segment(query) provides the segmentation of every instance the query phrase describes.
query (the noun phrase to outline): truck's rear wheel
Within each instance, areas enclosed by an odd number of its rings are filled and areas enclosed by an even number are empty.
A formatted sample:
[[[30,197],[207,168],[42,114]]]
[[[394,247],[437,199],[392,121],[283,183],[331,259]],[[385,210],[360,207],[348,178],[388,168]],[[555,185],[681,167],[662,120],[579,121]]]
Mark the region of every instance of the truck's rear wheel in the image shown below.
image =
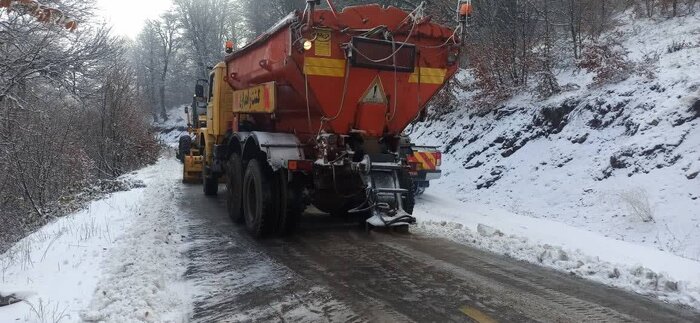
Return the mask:
[[[206,196],[216,196],[218,192],[218,178],[211,174],[207,167],[204,167],[202,176],[203,182],[203,191]]]
[[[265,165],[260,163],[257,159],[252,159],[248,163],[243,181],[243,207],[245,218],[246,226],[251,235],[255,237],[260,237],[269,233],[275,228],[276,216],[275,212],[277,208],[272,185],[272,171]]]
[[[234,223],[243,223],[245,218],[243,214],[243,204],[242,200],[243,196],[243,170],[242,159],[238,153],[232,153],[226,165],[226,170],[227,180],[226,184],[227,190],[227,208],[230,217]]]
[[[276,230],[278,234],[284,235],[293,233],[297,228],[301,215],[305,208],[302,195],[303,186],[296,180],[288,181],[288,171],[285,169],[281,169],[275,173],[275,178],[278,180],[275,186],[275,192],[277,195],[278,208],[277,209],[277,216],[278,226]]]

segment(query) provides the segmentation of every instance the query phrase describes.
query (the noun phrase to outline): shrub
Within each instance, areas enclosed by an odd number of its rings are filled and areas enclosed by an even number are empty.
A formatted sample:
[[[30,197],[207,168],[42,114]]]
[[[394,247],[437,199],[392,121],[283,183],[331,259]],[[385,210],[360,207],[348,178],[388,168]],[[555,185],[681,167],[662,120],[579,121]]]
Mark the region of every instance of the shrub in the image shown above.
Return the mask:
[[[595,73],[593,85],[598,86],[606,84],[619,82],[628,78],[631,74],[632,69],[634,65],[629,61],[627,49],[621,44],[611,38],[601,42],[598,41],[588,44],[584,49],[578,64],[579,67]]]
[[[650,203],[648,194],[646,190],[639,188],[635,189],[620,192],[619,197],[621,201],[627,208],[630,213],[645,222],[655,222],[653,209]]]
[[[667,53],[671,54],[690,47],[692,45],[688,42],[684,41],[676,41],[674,40],[671,44],[667,46]]]
[[[635,73],[640,76],[644,77],[650,80],[656,79],[658,70],[659,69],[658,64],[660,57],[660,53],[653,51],[654,52],[645,53],[641,61],[635,64]]]
[[[551,96],[561,92],[562,89],[557,80],[556,75],[549,69],[544,69],[536,73],[537,83],[534,89],[539,98],[547,98]]]

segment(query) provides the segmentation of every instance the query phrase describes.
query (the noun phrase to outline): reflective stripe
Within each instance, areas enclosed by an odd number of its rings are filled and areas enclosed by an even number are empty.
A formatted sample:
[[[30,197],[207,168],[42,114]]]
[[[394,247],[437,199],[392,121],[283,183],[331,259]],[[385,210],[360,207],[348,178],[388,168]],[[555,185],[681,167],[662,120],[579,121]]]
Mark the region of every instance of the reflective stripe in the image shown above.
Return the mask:
[[[434,155],[430,153],[422,152],[414,152],[413,156],[415,157],[418,162],[420,162],[421,168],[421,169],[426,170],[436,170],[436,165],[435,167],[436,161]]]
[[[304,64],[304,73],[308,75],[324,76],[339,77],[345,77],[345,67],[346,61],[342,59],[334,59],[311,57],[306,57]]]
[[[420,73],[420,84],[437,84],[442,85],[444,82],[447,73],[447,69],[421,67],[412,74],[409,79],[409,83],[419,83],[419,71]]]

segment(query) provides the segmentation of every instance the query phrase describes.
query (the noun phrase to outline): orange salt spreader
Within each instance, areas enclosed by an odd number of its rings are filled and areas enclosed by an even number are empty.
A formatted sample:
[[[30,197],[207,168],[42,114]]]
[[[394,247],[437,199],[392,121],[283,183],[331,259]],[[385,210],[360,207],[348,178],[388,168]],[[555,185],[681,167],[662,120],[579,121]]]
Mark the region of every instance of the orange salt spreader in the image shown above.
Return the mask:
[[[407,126],[421,116],[430,100],[458,70],[462,28],[453,29],[433,22],[424,13],[424,3],[410,13],[394,7],[375,5],[351,6],[338,12],[331,1],[327,1],[329,9],[318,10],[319,0],[306,0],[306,9],[289,15],[249,44],[226,55],[223,62],[214,68],[207,83],[210,90],[200,96],[208,102],[206,128],[197,131],[194,143],[204,162],[202,175],[206,195],[216,195],[220,179],[228,184],[227,195],[230,215],[234,220],[246,223],[250,232],[256,236],[290,231],[308,203],[330,214],[354,214],[371,226],[404,226],[416,222],[412,215],[414,195],[406,155],[401,153],[401,146],[409,145],[401,133]],[[206,92],[198,87],[197,94]]]

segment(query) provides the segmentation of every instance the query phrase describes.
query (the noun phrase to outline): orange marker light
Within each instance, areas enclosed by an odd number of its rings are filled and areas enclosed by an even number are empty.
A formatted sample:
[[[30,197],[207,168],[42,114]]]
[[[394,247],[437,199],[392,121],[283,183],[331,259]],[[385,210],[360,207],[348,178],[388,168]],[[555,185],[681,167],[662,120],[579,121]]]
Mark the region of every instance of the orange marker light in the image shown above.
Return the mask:
[[[234,44],[233,41],[229,40],[227,40],[225,44],[225,47],[226,53],[232,53],[233,51]]]
[[[463,3],[460,7],[460,12],[459,12],[461,16],[471,16],[472,12],[473,9],[471,4],[467,3]]]

